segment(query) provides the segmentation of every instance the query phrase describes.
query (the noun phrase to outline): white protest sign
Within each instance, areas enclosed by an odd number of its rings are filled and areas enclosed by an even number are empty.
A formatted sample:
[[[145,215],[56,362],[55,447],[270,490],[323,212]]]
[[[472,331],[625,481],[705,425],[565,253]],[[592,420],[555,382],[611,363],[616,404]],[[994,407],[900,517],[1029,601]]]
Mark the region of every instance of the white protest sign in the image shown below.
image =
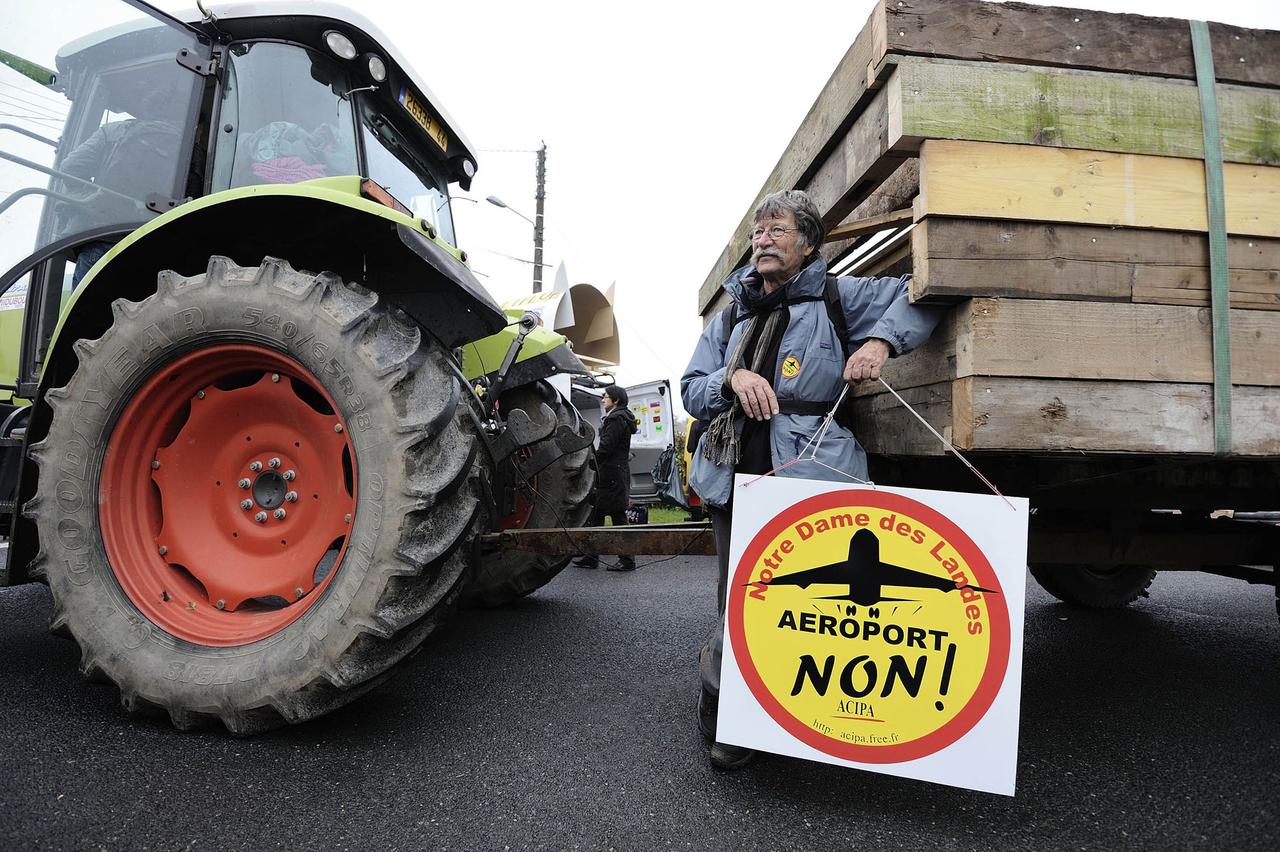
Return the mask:
[[[717,737],[722,742],[807,759],[1007,795],[1014,793],[1020,700],[1028,510],[1025,499],[773,477],[758,478],[736,476]]]

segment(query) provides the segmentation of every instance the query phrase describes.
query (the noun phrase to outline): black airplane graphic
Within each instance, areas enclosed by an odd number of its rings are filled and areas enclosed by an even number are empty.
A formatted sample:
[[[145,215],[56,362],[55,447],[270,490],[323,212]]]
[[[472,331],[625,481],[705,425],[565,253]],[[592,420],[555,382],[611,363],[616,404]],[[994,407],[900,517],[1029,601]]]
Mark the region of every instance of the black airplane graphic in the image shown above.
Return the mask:
[[[932,589],[948,592],[957,590],[958,586],[952,579],[890,564],[880,560],[878,537],[870,529],[859,529],[851,538],[847,560],[775,577],[767,585],[795,585],[803,589],[816,584],[849,585],[849,594],[820,597],[825,600],[848,600],[860,605],[869,606],[884,601],[906,601],[915,599],[882,597],[881,590],[883,585]],[[969,585],[975,591],[993,593],[990,589]]]

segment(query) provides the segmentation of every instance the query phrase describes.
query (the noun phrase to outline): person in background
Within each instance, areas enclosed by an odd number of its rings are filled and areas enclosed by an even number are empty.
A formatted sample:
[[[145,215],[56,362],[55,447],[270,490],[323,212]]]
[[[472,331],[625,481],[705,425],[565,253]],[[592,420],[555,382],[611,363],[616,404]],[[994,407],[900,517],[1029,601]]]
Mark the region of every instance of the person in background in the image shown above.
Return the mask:
[[[795,460],[840,395],[843,384],[877,378],[888,357],[906,353],[926,340],[942,316],[941,310],[909,304],[908,278],[831,277],[819,249],[825,234],[820,212],[804,191],[788,190],[766,196],[753,214],[750,264],[732,273],[723,285],[732,303],[706,325],[681,382],[682,399],[689,414],[708,425],[690,462],[690,484],[710,510],[718,556],[718,623],[700,654],[701,690],[698,708],[700,730],[710,745],[711,764],[728,771],[745,765],[755,752],[715,741],[731,527],[733,479],[735,474],[764,474]],[[833,479],[841,472],[852,479],[867,480],[867,457],[851,431],[838,417],[825,435],[817,460],[792,464],[777,475],[815,479]]]
[[[604,526],[606,517],[611,517],[614,526],[627,526],[626,511],[629,502],[630,458],[631,438],[638,430],[635,419],[628,408],[628,395],[622,387],[611,385],[604,390],[601,402],[604,413],[599,432],[599,445],[596,453],[599,481],[596,503],[592,519],[592,526]],[[632,556],[620,556],[617,563],[608,567],[609,571],[634,571],[637,566]],[[594,569],[599,568],[599,555],[593,554],[578,557],[575,563],[579,568]]]

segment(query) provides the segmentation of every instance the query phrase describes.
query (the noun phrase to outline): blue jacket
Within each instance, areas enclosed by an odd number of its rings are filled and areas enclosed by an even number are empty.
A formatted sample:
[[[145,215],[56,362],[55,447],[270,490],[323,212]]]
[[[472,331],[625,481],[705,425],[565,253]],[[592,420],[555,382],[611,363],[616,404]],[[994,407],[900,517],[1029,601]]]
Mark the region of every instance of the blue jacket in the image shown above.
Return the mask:
[[[787,283],[786,298],[818,297],[788,305],[789,321],[780,344],[777,367],[770,382],[779,400],[834,401],[842,391],[845,356],[824,302],[827,268],[824,259],[818,256]],[[840,277],[838,287],[847,322],[851,353],[869,338],[881,338],[890,344],[891,356],[903,355],[926,340],[943,315],[943,308],[910,305],[907,278]],[[726,340],[723,321],[717,316],[705,327],[681,381],[682,402],[689,414],[707,422],[731,406],[733,399],[725,387],[725,359],[746,327],[744,321],[735,324]],[[769,420],[773,463],[780,466],[796,458],[822,422],[822,416],[781,414]],[[850,431],[833,422],[816,456],[821,462],[863,480],[867,478],[866,454]],[[729,465],[716,465],[703,457],[700,446],[691,459],[690,484],[706,503],[720,508],[729,505],[734,473]],[[818,464],[803,461],[778,473],[782,476],[815,479],[834,479],[836,474]],[[734,272],[723,285],[735,304],[742,305],[743,278],[754,270],[749,265]],[[798,372],[791,364],[784,377],[782,367],[791,355],[798,361]],[[735,424],[740,436],[745,417],[740,416]]]

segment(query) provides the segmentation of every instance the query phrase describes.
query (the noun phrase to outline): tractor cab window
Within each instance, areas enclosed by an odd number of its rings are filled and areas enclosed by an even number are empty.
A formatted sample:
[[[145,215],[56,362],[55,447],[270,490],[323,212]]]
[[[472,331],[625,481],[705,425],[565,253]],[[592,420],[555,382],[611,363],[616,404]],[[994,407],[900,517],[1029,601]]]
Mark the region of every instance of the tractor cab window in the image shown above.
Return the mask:
[[[421,144],[415,144],[394,122],[366,100],[362,99],[361,117],[362,135],[368,166],[368,177],[384,187],[389,193],[413,212],[414,216],[431,223],[447,243],[457,246],[447,192],[447,182],[423,154]]]
[[[358,174],[348,74],[323,55],[295,45],[261,42],[233,44],[228,58],[216,145],[212,187],[214,191],[245,185],[292,183],[326,177]]]
[[[210,53],[190,32],[163,17],[145,17],[137,6],[106,0],[65,0],[51,8],[47,0],[6,0],[0,34],[0,274],[25,257],[58,243],[136,227],[185,194],[202,77],[176,60],[180,54],[199,60]]]

